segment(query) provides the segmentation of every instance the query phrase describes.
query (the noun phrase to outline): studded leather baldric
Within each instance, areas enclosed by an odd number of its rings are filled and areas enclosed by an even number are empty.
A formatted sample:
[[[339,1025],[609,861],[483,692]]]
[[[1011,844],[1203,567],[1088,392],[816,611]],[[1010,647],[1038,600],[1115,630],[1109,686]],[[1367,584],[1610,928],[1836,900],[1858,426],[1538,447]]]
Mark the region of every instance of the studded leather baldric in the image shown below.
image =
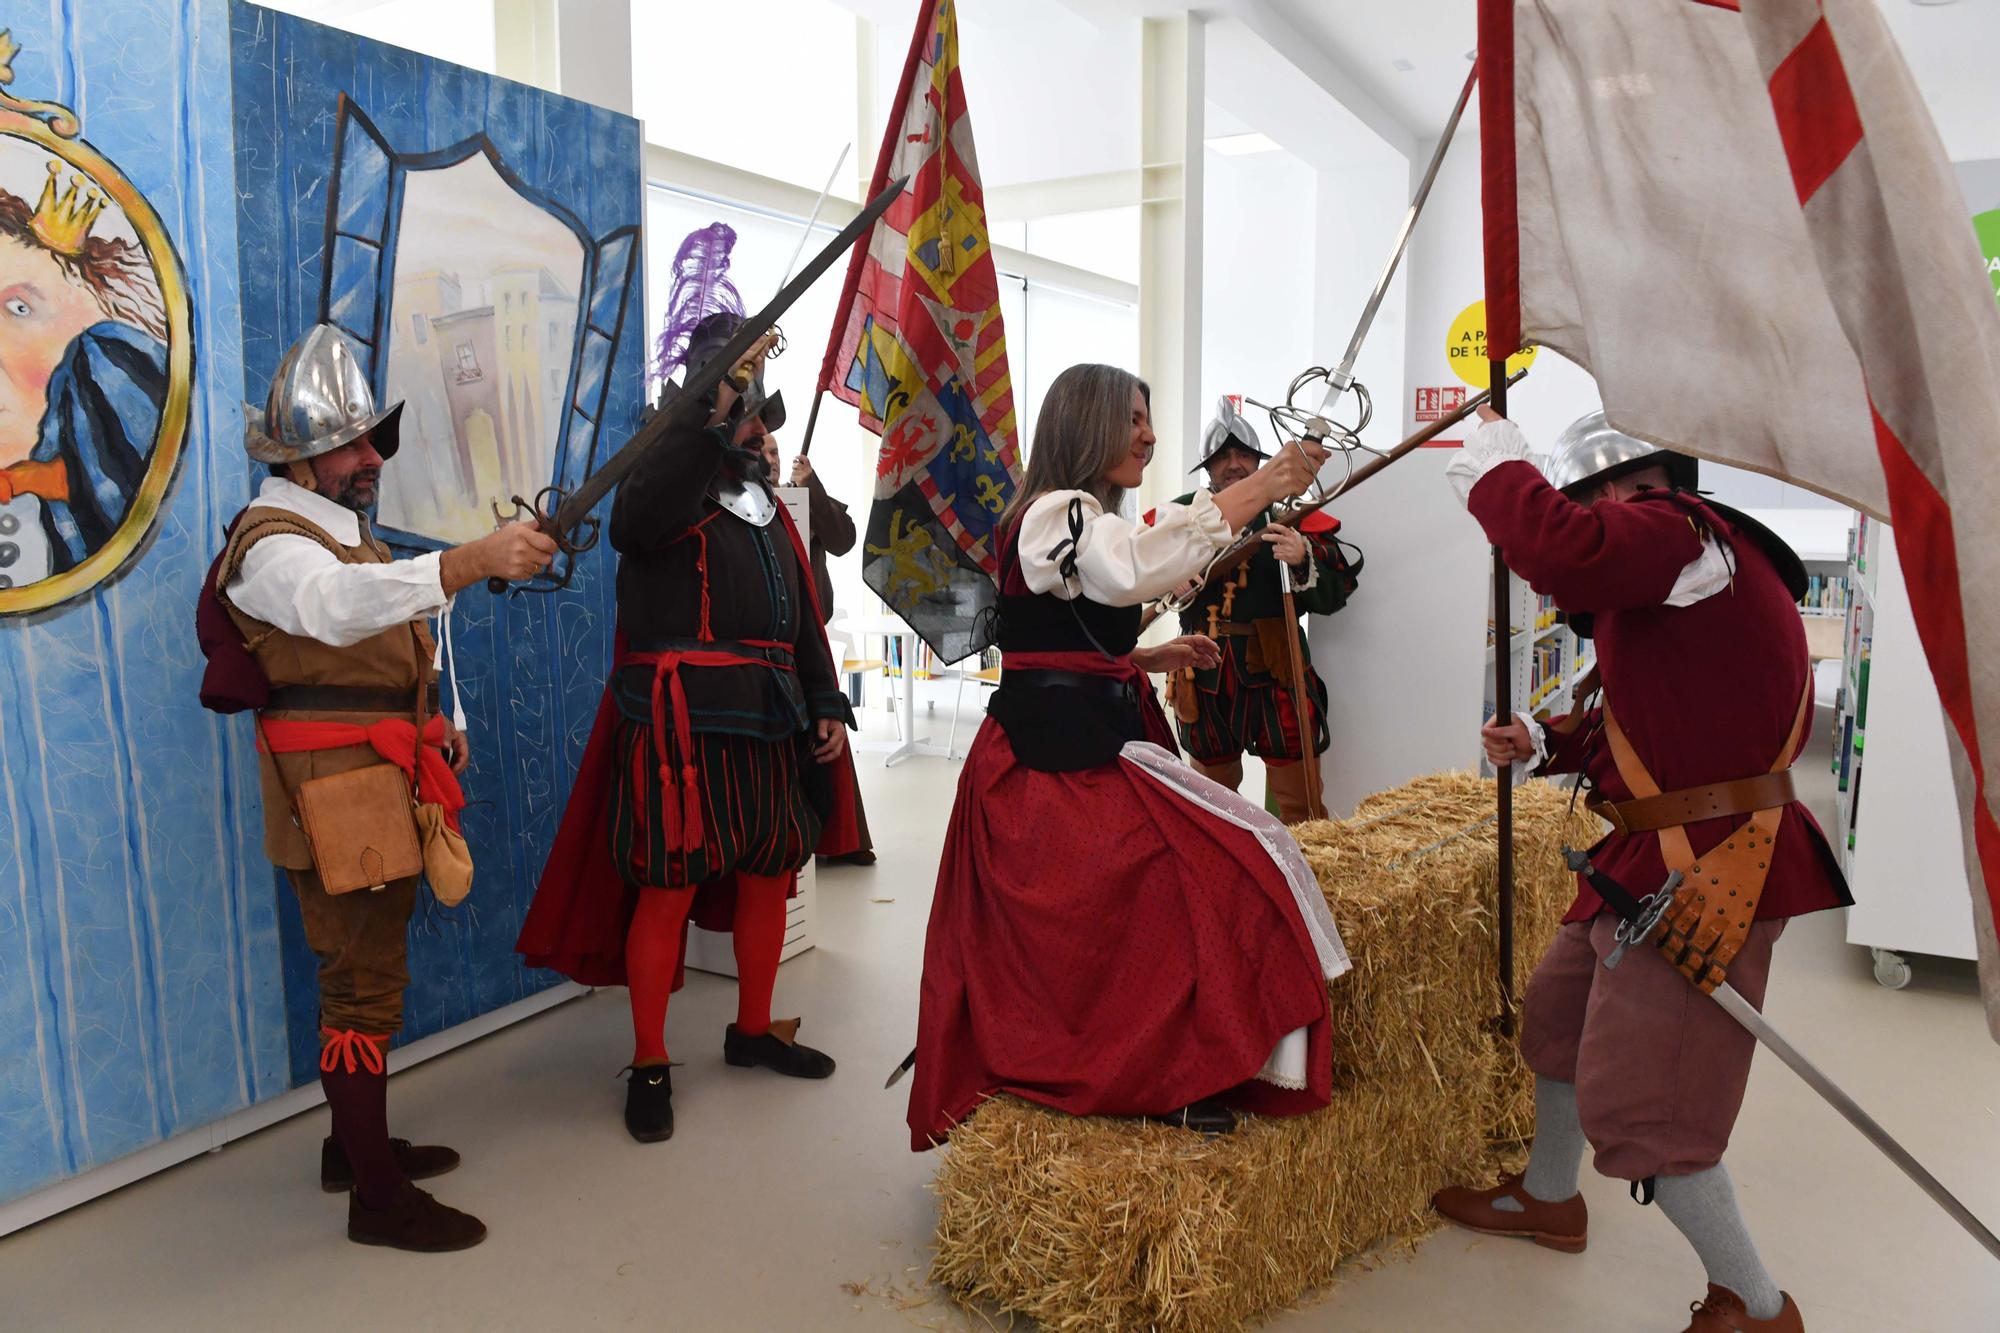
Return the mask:
[[[1746,939],[1764,889],[1785,807],[1790,803],[1790,768],[1812,705],[1812,678],[1808,674],[1794,723],[1767,776],[1662,794],[1616,720],[1607,694],[1602,712],[1605,736],[1618,772],[1635,799],[1619,807],[1637,807],[1640,818],[1692,810],[1687,819],[1655,825],[1665,866],[1683,877],[1669,912],[1657,929],[1652,943],[1699,988],[1709,993],[1726,978],[1726,969]],[[1707,812],[1713,803],[1735,804],[1744,799],[1770,800],[1773,804],[1753,807],[1749,821],[1698,859],[1687,836],[1685,823],[1744,810]]]

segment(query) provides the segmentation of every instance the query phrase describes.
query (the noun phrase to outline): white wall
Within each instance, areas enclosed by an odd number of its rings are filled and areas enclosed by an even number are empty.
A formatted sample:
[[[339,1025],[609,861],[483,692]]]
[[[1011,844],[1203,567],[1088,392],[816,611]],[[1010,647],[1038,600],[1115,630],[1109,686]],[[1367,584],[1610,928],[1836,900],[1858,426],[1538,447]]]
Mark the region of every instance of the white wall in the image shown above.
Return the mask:
[[[1324,767],[1328,812],[1342,817],[1363,797],[1426,773],[1473,763],[1482,692],[1488,548],[1477,526],[1458,505],[1443,472],[1449,451],[1426,448],[1376,476],[1336,506],[1344,531],[1367,556],[1359,589],[1346,610],[1311,623],[1313,657],[1329,684],[1331,745]],[[1363,374],[1375,376],[1377,426],[1372,442],[1393,442],[1413,429],[1410,390],[1423,385],[1456,384],[1444,355],[1450,319],[1480,293],[1477,149],[1461,138],[1448,158],[1405,257],[1405,293],[1364,350]],[[1329,292],[1323,306],[1331,357],[1338,357],[1422,170],[1421,160],[1377,188],[1377,198],[1395,196],[1372,220],[1357,216],[1343,238],[1353,276],[1347,292]],[[1327,190],[1353,201],[1364,192],[1336,178]],[[1403,364],[1392,371],[1380,362],[1399,358]]]
[[[1315,336],[1313,275],[1318,249],[1315,171],[1282,149],[1234,157],[1211,149],[1205,152],[1201,378],[1201,427],[1206,427],[1219,396],[1238,392],[1268,403],[1282,403],[1291,376],[1328,355]],[[1245,411],[1268,451],[1276,444],[1266,417],[1246,404]],[[1196,462],[1202,444],[1198,435],[1185,441],[1185,457],[1169,461],[1182,475]]]

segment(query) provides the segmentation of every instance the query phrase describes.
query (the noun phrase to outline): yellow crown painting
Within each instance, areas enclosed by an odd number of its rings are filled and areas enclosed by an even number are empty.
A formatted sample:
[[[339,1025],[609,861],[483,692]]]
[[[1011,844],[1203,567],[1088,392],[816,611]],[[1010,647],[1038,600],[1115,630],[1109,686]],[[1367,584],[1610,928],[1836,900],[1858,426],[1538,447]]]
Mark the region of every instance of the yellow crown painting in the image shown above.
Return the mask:
[[[81,253],[91,225],[108,204],[106,197],[93,186],[86,189],[85,177],[73,175],[67,191],[58,195],[62,164],[52,160],[48,165],[49,178],[44,187],[30,225],[35,234],[53,250],[72,255]]]

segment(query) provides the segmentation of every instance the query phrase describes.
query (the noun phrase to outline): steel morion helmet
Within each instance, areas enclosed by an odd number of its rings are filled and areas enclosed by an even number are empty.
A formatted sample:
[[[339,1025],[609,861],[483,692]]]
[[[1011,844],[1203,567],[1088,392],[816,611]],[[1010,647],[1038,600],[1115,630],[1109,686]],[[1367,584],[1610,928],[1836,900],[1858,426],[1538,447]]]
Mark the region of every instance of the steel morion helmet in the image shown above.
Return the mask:
[[[314,325],[285,355],[274,374],[260,428],[255,407],[245,405],[251,420],[246,431],[246,451],[254,460],[274,464],[302,461],[337,449],[370,434],[376,451],[385,461],[398,451],[401,401],[379,411],[357,348],[348,336],[329,323]]]
[[[1239,408],[1240,398],[1234,395],[1226,395],[1217,400],[1217,415],[1208,425],[1204,434],[1201,456],[1190,472],[1202,469],[1225,448],[1233,446],[1243,448],[1260,458],[1267,458],[1252,424],[1241,413]]]
[[[1603,411],[1596,411],[1577,420],[1563,431],[1543,470],[1550,484],[1568,494],[1588,483],[1608,480],[1651,466],[1664,466],[1674,487],[1694,491],[1698,480],[1697,461],[1691,456],[1665,449],[1621,433],[1609,425]]]

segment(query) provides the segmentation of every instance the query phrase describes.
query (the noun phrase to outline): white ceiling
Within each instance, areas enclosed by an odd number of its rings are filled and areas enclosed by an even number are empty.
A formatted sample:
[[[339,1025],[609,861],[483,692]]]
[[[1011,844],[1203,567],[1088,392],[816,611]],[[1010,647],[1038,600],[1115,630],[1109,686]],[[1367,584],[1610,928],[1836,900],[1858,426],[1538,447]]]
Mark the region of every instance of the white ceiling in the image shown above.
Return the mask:
[[[1422,3],[1382,3],[1378,0],[1235,0],[1220,7],[1232,11],[1266,9],[1312,40],[1326,58],[1422,141],[1433,139],[1441,130],[1468,66],[1464,55],[1476,42],[1476,0],[1426,0]],[[1990,0],[1958,0],[1943,4],[1920,4],[1913,0],[1879,0],[1880,7],[1933,113],[1953,159],[2000,157],[2000,77],[1992,57],[2000,47],[2000,4]],[[1399,59],[1414,66],[1408,72],[1395,67]]]
[[[1246,0],[1244,8],[1266,8],[1312,41],[1343,74],[1391,114],[1421,144],[1439,135],[1471,65],[1464,56],[1476,43],[1476,0],[1424,0],[1420,3],[1381,3],[1377,0]],[[1395,67],[1399,59],[1413,66],[1407,71]]]

